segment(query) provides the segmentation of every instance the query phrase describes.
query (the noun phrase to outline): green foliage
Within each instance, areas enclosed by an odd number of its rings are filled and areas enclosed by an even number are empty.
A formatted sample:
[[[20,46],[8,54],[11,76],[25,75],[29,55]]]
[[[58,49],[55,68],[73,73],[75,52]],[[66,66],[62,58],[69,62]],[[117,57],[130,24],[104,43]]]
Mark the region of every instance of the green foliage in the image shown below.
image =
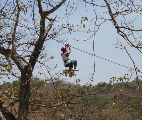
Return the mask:
[[[42,119],[44,120],[50,120],[46,117],[44,118]]]
[[[94,108],[103,109],[107,106],[106,105],[110,104],[109,103],[109,99],[105,98],[107,97],[99,96],[85,96],[87,97],[83,97],[82,100],[82,104],[86,106],[94,106]]]
[[[20,81],[18,80],[16,80],[12,82],[12,85],[16,87],[19,87],[20,83]]]
[[[31,81],[32,86],[40,88],[41,87],[45,85],[45,82],[41,80],[38,78],[32,78]]]

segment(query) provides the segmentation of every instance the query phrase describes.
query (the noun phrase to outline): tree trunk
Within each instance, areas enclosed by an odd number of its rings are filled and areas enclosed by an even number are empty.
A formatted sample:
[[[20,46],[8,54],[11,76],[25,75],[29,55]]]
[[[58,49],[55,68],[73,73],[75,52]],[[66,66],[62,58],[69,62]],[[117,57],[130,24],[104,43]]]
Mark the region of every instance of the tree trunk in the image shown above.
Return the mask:
[[[7,120],[16,120],[15,116],[10,112],[9,111],[4,105],[3,107],[3,102],[4,101],[0,100],[0,113],[1,114],[5,117],[4,118],[0,115],[0,119],[1,120],[3,120],[5,118]]]
[[[18,116],[18,120],[27,120],[28,113],[29,107],[30,90],[30,80],[32,76],[32,70],[27,69],[30,67],[25,67],[25,69],[21,74],[20,88],[19,95],[19,107]]]

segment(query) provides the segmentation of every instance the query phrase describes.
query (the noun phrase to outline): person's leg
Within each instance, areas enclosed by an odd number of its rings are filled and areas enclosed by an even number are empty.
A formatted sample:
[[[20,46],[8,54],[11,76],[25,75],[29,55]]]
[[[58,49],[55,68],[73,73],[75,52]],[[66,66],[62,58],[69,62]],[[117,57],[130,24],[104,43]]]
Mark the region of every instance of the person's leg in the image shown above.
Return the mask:
[[[65,67],[69,67],[69,71],[71,71],[73,67],[73,65],[72,60],[69,64],[65,65]]]
[[[74,67],[75,70],[77,66],[77,60],[71,60],[71,62]]]

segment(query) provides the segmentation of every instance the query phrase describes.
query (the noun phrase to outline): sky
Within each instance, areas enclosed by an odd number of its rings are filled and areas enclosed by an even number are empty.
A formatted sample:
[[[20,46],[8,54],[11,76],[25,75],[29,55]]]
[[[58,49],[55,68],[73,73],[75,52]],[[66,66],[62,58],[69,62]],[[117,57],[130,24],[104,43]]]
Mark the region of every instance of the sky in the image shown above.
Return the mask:
[[[66,43],[70,43],[71,46],[91,53],[95,53],[98,56],[103,57],[110,60],[129,67],[133,67],[133,65],[131,61],[125,51],[118,48],[116,48],[117,39],[118,39],[127,45],[125,41],[117,34],[115,29],[112,23],[110,22],[105,22],[100,28],[96,35],[94,36],[90,39],[86,41],[83,41],[88,38],[90,34],[86,34],[83,32],[76,32],[72,34],[63,35],[58,38],[54,40],[49,40],[45,43],[47,55],[47,57],[54,56],[54,59],[48,61],[47,65],[48,65],[52,68],[57,65],[57,68],[52,71],[51,72],[53,76],[56,76],[55,73],[59,75],[61,73],[62,73],[65,68],[61,57],[61,52],[60,50],[63,45],[63,44],[57,42],[56,40],[62,40]],[[80,84],[82,85],[87,84],[94,84],[94,85],[101,82],[106,82],[108,83],[111,77],[121,77],[125,74],[129,73],[128,69],[123,67],[104,60],[94,56],[91,56],[82,52],[72,48],[72,52],[70,55],[70,59],[73,59],[78,61],[78,65],[77,69],[80,70],[76,72],[76,77],[68,78],[70,77],[60,76],[62,78],[67,82],[76,83],[76,79],[80,79],[79,85]],[[94,28],[93,24],[90,24],[90,22],[94,17],[93,8],[89,6],[85,6],[80,4],[74,4],[70,3],[69,6],[70,6],[68,10],[67,11],[72,14],[71,15],[67,17],[66,15],[64,18],[65,11],[64,13],[65,9],[64,6],[62,7],[54,14],[50,17],[60,16],[62,19],[54,24],[55,27],[59,25],[63,24],[68,20],[69,23],[75,25],[73,26],[80,25],[81,25],[81,21],[82,17],[87,17],[89,21],[85,21],[85,31],[88,27],[89,28],[93,29]],[[127,48],[131,54],[139,68],[142,69],[142,64],[141,62],[142,56],[138,51],[131,47],[127,46]],[[44,69],[39,68],[38,70],[37,67],[34,71],[33,75],[36,77],[40,77],[44,79],[46,77],[41,75],[36,74],[39,70],[46,74],[46,76],[49,76],[47,71]],[[141,20],[140,22],[141,17],[136,21],[135,25],[140,26],[142,25]],[[94,60],[95,62],[95,73],[93,77],[93,81],[90,81],[91,76],[94,71]],[[105,10],[98,8],[97,7],[97,11],[101,13]],[[131,15],[128,19],[131,19],[135,16]],[[72,10],[72,7],[77,8],[78,9]],[[94,41],[94,52],[93,49],[93,39]],[[105,17],[110,17],[105,14]],[[77,41],[73,39],[77,39],[79,41]]]
[[[72,46],[95,54],[101,57],[103,57],[131,68],[133,65],[130,59],[124,50],[120,50],[119,48],[116,48],[117,39],[123,40],[125,45],[126,44],[124,40],[117,34],[115,29],[111,22],[105,22],[107,23],[103,24],[99,31],[97,32],[96,36],[89,40],[85,41],[82,41],[87,38],[88,38],[87,34],[81,33],[75,33],[72,35],[68,35],[67,40],[68,43]],[[70,59],[74,59],[78,61],[78,72],[76,72],[76,77],[70,78],[67,77],[65,81],[75,83],[76,79],[81,79],[80,84],[86,84],[90,83],[92,84],[96,84],[100,82],[106,82],[108,83],[111,77],[120,77],[124,76],[124,74],[130,73],[127,68],[122,67],[104,60],[102,60],[96,57],[85,54],[82,52],[72,48],[72,52],[70,55]],[[54,58],[52,62],[52,64],[56,64],[58,65],[57,70],[61,72],[65,69],[63,65],[63,62],[60,55],[61,51],[60,50],[63,45],[63,44],[58,43],[55,41],[50,40],[48,43],[47,51],[49,51],[49,55],[54,56]],[[93,13],[93,9],[92,8],[88,6],[87,8],[82,6],[79,6],[77,10],[68,18],[69,22],[75,25],[80,23],[82,17],[86,17],[90,20],[92,19]],[[133,48],[128,47],[127,48],[130,52],[136,63],[141,69],[142,67],[141,60],[142,58],[141,53],[140,55],[138,51]],[[95,72],[94,76],[93,81],[90,81],[91,76],[94,71],[94,60],[95,62]],[[93,52],[93,47],[92,43],[94,39],[94,43],[95,47]],[[140,21],[137,21],[137,25],[141,25]],[[72,39],[74,39],[74,38],[79,40],[78,42]],[[61,9],[57,12],[61,13],[62,9]],[[93,27],[88,25],[88,26],[92,28]],[[132,16],[130,16],[131,20]]]

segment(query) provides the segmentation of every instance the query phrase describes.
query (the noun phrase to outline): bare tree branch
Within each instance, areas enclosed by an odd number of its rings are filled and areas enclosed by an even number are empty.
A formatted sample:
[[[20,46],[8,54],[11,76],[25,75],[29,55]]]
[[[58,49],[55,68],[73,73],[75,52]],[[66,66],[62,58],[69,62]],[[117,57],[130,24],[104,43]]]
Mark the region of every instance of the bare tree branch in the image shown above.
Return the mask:
[[[96,4],[92,2],[89,2],[85,0],[83,0],[84,2],[90,4],[94,6],[101,7],[107,7],[105,6]]]
[[[123,47],[129,57],[133,64],[135,70],[136,76],[138,79],[138,74],[137,70],[136,65],[133,59],[126,48],[127,47]]]
[[[50,10],[44,12],[45,15],[47,16],[55,11],[61,6],[62,6],[62,4],[67,0],[62,0],[61,2]]]
[[[142,29],[134,29],[127,27],[121,26],[118,28],[122,28],[132,31],[142,32]]]
[[[30,58],[29,62],[32,69],[33,69],[40,54],[44,43],[48,34],[48,33],[52,27],[53,23],[54,23],[55,19],[51,19],[51,20],[46,30],[45,27],[45,20],[46,16],[45,15],[43,16],[41,3],[40,0],[38,0],[38,4],[39,10],[41,16],[40,23],[40,33],[38,41],[35,43],[35,47],[30,57]]]
[[[10,49],[5,49],[4,47],[0,47],[0,53],[6,57],[8,56],[11,57],[11,58],[15,63],[20,70],[23,71],[24,65],[24,63],[23,58],[22,58],[16,53],[17,52],[13,50],[12,52]]]
[[[43,11],[42,9],[41,0],[38,0],[38,6],[40,15],[42,15]]]
[[[8,56],[11,52],[11,50],[9,49],[5,49],[4,47],[0,46],[0,53],[5,56]]]
[[[115,21],[115,17],[113,13],[109,3],[108,4],[108,0],[104,0],[104,2],[105,2],[108,9],[109,14],[112,20],[113,24],[116,29],[118,34],[125,39],[130,46],[135,48],[139,50],[139,52],[141,52],[142,54],[142,51],[141,51],[139,46],[136,45],[131,42],[126,34],[125,32],[124,34],[123,30],[122,32],[116,20]],[[121,26],[121,28],[122,28],[122,27]]]
[[[14,48],[14,44],[16,31],[18,25],[19,19],[20,10],[18,0],[16,0],[17,6],[18,11],[16,15],[16,19],[13,32],[12,35],[12,51]]]

